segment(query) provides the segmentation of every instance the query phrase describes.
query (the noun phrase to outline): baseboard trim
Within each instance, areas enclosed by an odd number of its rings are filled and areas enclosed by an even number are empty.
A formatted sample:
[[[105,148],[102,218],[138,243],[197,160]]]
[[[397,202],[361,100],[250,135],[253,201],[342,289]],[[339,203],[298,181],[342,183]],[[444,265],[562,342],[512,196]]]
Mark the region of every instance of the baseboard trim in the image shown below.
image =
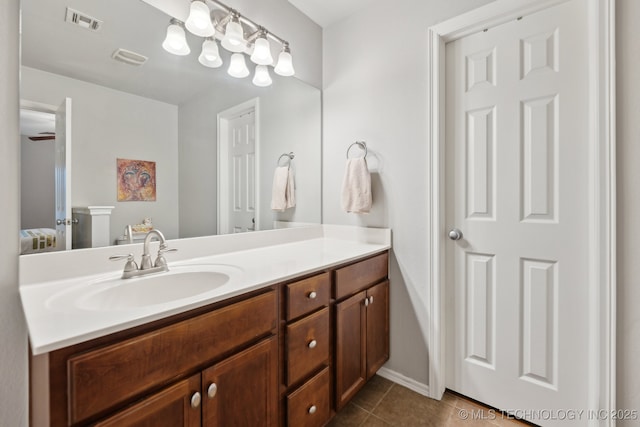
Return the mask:
[[[392,370],[383,367],[378,370],[377,374],[384,378],[403,386],[422,395],[429,397],[429,386]]]

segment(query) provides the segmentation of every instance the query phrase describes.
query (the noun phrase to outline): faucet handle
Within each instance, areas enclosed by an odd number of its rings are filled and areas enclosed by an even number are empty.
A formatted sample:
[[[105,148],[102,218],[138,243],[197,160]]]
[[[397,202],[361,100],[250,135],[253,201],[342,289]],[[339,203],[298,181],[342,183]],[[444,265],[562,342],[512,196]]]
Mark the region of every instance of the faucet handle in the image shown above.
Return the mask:
[[[167,244],[166,243],[160,245],[158,252],[160,254],[168,252],[176,252],[179,250],[175,248],[169,248]]]
[[[169,252],[176,252],[179,250],[175,248],[170,248],[165,244],[161,244],[159,248],[157,257],[154,264],[155,267],[166,266],[167,264],[166,260],[163,255],[164,253]]]
[[[126,255],[114,255],[109,257],[109,260],[114,261],[116,261],[126,259],[127,263],[125,264],[124,271],[127,272],[134,271],[138,270],[138,267],[134,259],[134,255],[132,254],[128,254]]]

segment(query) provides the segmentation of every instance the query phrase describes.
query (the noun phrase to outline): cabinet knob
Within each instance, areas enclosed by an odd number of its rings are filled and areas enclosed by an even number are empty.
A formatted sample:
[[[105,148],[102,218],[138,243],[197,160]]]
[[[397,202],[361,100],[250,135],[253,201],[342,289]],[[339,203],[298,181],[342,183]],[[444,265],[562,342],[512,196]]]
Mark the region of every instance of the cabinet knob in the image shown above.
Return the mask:
[[[374,298],[375,297],[371,296],[369,298],[369,304],[373,304],[374,300]]]
[[[317,297],[317,293],[314,291],[313,291],[309,293],[308,298],[311,299],[315,299]]]
[[[192,395],[191,400],[191,407],[193,408],[198,408],[201,402],[201,396],[199,392],[196,392]]]
[[[312,414],[316,413],[317,409],[318,408],[314,405],[313,405],[308,409],[308,413],[310,414]]]
[[[311,349],[315,348],[317,345],[317,341],[315,340],[313,340],[309,342],[308,347]]]
[[[365,297],[364,304],[366,308],[369,304],[369,298]]]
[[[214,383],[213,383],[208,387],[207,392],[209,398],[214,398],[217,392],[217,385]]]

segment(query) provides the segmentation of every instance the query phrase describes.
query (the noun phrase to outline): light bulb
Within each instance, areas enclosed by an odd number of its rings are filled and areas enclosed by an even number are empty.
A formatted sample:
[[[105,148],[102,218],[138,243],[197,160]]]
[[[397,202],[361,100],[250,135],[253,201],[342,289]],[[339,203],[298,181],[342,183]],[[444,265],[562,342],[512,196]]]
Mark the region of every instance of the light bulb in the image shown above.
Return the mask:
[[[277,64],[275,68],[274,67],[274,72],[282,76],[293,76],[295,73],[292,62],[292,57],[287,46],[285,48],[279,55]]]
[[[202,50],[200,55],[198,59],[201,64],[207,67],[214,68],[219,68],[222,64],[222,60],[220,57],[218,48],[217,44],[214,39],[208,38],[203,42],[202,46]]]
[[[271,50],[270,45],[268,41],[264,35],[256,39],[253,52],[250,58],[254,63],[261,65],[271,65],[273,62],[273,58],[271,54]]]
[[[245,58],[243,54],[239,53],[234,53],[231,57],[229,66],[228,70],[228,74],[232,76],[232,77],[241,78],[247,77],[250,73],[246,65]]]
[[[167,28],[167,34],[162,46],[165,50],[173,54],[182,56],[190,54],[190,49],[187,43],[185,33],[180,21],[172,19],[170,24]]]
[[[194,35],[202,37],[210,37],[215,34],[215,30],[211,21],[210,13],[211,14],[209,7],[201,0],[194,0],[190,6],[190,13],[185,25],[188,30]]]
[[[266,87],[272,85],[272,80],[269,73],[267,65],[257,65],[255,70],[255,74],[253,80],[253,84],[260,87]]]
[[[225,29],[225,34],[223,38],[221,43],[223,47],[227,50],[231,52],[239,53],[244,51],[246,46],[246,42],[244,38],[244,33],[241,25],[235,18],[228,22]]]

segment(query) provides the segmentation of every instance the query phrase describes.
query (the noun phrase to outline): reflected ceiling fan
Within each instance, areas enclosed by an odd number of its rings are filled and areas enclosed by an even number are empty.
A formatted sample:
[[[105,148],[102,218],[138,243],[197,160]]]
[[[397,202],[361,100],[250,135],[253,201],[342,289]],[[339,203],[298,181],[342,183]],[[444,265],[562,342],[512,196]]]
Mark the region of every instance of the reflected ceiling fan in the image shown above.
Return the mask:
[[[34,136],[28,136],[29,140],[33,141],[37,141],[54,140],[55,138],[55,132],[40,132],[38,135]]]

